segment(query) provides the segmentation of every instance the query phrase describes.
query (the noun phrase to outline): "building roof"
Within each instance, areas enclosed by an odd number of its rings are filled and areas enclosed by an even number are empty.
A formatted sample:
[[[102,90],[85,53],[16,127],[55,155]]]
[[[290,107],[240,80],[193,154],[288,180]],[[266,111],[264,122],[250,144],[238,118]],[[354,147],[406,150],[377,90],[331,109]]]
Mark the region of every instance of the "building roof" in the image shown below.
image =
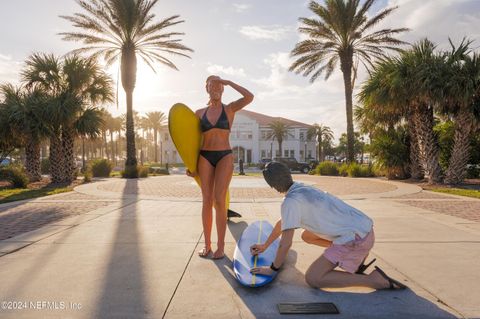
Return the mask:
[[[292,127],[310,128],[312,126],[311,125],[296,121],[288,119],[281,117],[273,117],[259,113],[242,109],[236,113],[250,118],[254,120],[261,126],[266,126],[270,125],[273,121],[281,121]]]

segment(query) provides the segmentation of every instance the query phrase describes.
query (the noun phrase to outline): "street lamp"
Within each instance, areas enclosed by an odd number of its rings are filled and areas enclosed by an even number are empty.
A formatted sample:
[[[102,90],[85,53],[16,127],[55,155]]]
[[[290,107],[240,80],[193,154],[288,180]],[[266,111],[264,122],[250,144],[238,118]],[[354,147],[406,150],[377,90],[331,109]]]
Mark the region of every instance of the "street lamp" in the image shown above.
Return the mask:
[[[304,144],[304,160],[306,163],[307,153],[307,141],[305,141]]]

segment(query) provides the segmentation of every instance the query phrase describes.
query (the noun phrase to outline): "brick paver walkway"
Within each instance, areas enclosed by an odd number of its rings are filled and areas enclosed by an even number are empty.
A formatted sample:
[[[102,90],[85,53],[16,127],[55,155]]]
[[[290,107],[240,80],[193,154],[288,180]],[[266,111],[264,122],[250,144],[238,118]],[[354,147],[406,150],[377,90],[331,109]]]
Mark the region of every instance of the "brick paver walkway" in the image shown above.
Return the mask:
[[[408,200],[404,201],[397,201],[412,206],[436,212],[465,219],[476,222],[480,222],[480,201],[443,200],[442,201],[428,200],[417,201],[413,200]]]
[[[180,198],[193,197],[201,198],[201,192],[198,186],[192,183],[192,179],[187,179],[183,176],[165,176],[167,177],[140,179],[136,183],[128,182],[123,179],[114,180],[106,184],[100,185],[98,189],[104,191],[127,194],[139,194],[162,197],[176,197]],[[323,190],[338,196],[354,194],[381,193],[395,190],[397,187],[385,183],[362,179],[319,177],[321,176],[298,175],[294,175],[294,180],[307,182]],[[269,187],[246,187],[242,188],[236,187],[231,187],[230,192],[231,198],[246,199],[273,198],[280,198],[283,196]],[[234,177],[238,180],[247,179],[257,179],[260,177],[246,177]]]
[[[0,208],[0,240],[7,239],[23,233],[37,229],[43,226],[70,216],[82,214],[92,211],[110,204],[112,202],[100,201],[93,202],[50,202],[46,203],[38,202],[21,204],[13,207]]]

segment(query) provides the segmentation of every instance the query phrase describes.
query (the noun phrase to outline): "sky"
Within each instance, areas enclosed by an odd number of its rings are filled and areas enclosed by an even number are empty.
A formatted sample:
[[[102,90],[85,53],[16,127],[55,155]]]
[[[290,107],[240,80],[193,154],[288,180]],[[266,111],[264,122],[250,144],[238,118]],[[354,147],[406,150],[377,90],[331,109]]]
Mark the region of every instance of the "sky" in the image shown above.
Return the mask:
[[[161,65],[156,66],[156,74],[143,63],[139,62],[137,85],[134,94],[134,109],[143,114],[152,111],[161,111],[167,114],[171,106],[177,102],[185,103],[194,110],[205,106],[208,99],[204,86],[206,77],[213,73],[245,87],[255,94],[255,100],[246,109],[272,116],[280,116],[309,124],[318,123],[329,126],[337,139],[346,129],[345,100],[342,73],[337,69],[327,81],[322,77],[312,84],[308,78],[289,72],[288,68],[293,60],[288,54],[302,38],[297,31],[299,17],[313,17],[306,0],[174,0],[161,0],[153,10],[158,20],[178,14],[185,22],[171,29],[186,34],[181,37],[182,43],[195,50],[190,59],[179,57],[171,57],[180,72]],[[75,30],[69,22],[59,17],[82,11],[74,0],[17,0],[13,1],[2,1],[0,15],[0,82],[18,83],[20,71],[26,58],[34,52],[52,53],[61,56],[76,48],[81,47],[80,43],[63,41],[57,33]],[[477,50],[480,46],[480,0],[378,0],[368,14],[372,16],[386,7],[397,6],[399,7],[376,28],[397,27],[406,27],[412,30],[400,36],[401,40],[412,43],[426,37],[437,43],[440,49],[448,49],[448,37],[456,44],[465,36],[475,41],[473,45]],[[125,112],[124,92],[120,86],[119,106],[114,104],[105,107],[116,116]],[[239,98],[239,94],[227,86],[224,95],[224,103]],[[356,90],[367,77],[366,70],[361,69],[356,85]],[[107,70],[116,82],[118,74],[118,63]]]

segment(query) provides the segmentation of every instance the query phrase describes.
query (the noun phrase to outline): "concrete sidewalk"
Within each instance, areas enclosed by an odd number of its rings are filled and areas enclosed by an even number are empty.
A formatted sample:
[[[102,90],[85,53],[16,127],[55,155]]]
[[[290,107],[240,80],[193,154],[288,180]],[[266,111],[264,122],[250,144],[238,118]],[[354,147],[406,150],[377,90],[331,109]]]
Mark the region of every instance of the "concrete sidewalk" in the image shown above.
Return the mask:
[[[272,284],[262,288],[252,289],[240,286],[234,278],[231,267],[235,243],[248,224],[255,220],[266,219],[273,223],[279,218],[281,198],[272,196],[251,200],[242,197],[232,198],[231,208],[244,216],[228,224],[226,258],[219,261],[199,258],[196,253],[203,245],[200,198],[189,195],[181,199],[142,193],[144,181],[126,180],[128,192],[116,194],[108,189],[108,183],[119,183],[116,179],[82,186],[78,191],[89,196],[95,194],[101,199],[109,198],[110,204],[84,214],[60,220],[37,230],[0,242],[0,318],[258,318],[297,317],[279,315],[276,305],[281,302],[334,302],[340,311],[340,315],[320,316],[324,318],[480,318],[480,273],[480,223],[412,206],[402,201],[421,192],[418,187],[400,183],[362,180],[308,179],[304,181],[327,188],[330,183],[343,183],[358,184],[359,192],[338,193],[350,204],[366,212],[375,221],[376,243],[371,256],[389,275],[406,283],[411,289],[404,291],[375,291],[362,288],[315,290],[307,286],[303,275],[310,264],[319,257],[323,249],[302,243],[298,232],[284,268]],[[173,185],[172,179],[160,177],[149,181]],[[456,197],[442,195],[441,201],[456,201]]]

